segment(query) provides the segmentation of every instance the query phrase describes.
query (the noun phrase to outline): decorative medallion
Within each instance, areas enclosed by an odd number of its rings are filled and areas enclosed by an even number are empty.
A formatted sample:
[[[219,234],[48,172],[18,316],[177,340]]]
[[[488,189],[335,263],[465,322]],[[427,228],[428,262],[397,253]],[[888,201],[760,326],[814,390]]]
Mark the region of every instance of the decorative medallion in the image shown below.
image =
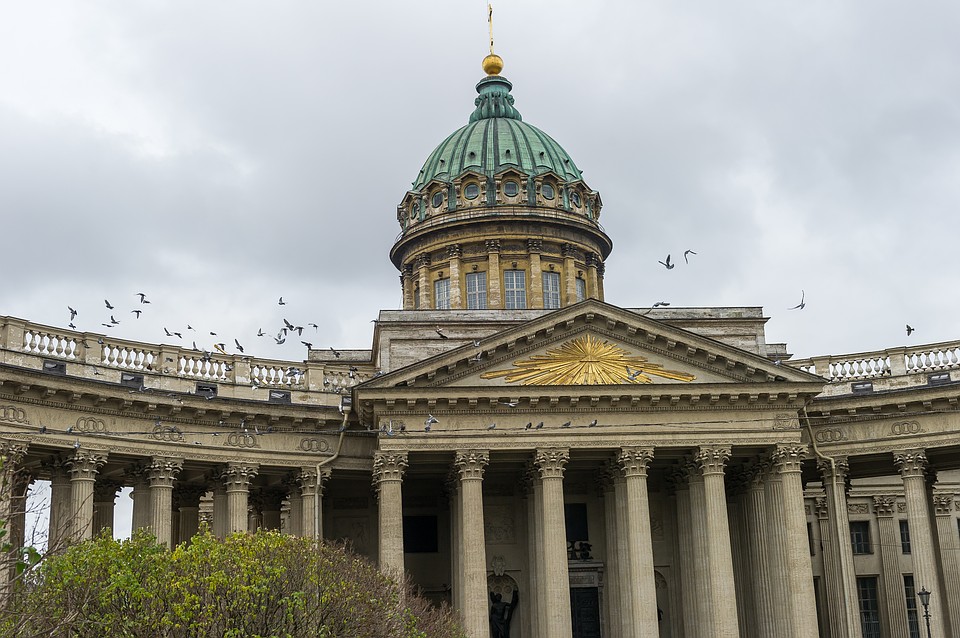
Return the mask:
[[[518,382],[522,385],[598,385],[621,384],[648,384],[654,382],[649,375],[686,382],[694,381],[695,375],[665,369],[659,364],[650,363],[645,357],[630,354],[622,348],[590,335],[585,335],[563,344],[558,348],[548,350],[546,354],[534,355],[524,360],[515,361],[512,369],[489,371],[480,375],[485,379],[504,378],[509,383]]]

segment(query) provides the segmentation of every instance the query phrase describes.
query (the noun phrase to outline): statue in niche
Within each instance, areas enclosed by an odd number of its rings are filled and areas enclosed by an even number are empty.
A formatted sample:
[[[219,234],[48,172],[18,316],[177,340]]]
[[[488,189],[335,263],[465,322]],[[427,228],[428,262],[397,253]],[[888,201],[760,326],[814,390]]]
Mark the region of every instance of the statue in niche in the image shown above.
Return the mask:
[[[492,638],[509,638],[510,632],[510,623],[519,598],[518,590],[514,588],[511,601],[510,603],[504,602],[500,593],[490,592],[491,605],[489,618]]]

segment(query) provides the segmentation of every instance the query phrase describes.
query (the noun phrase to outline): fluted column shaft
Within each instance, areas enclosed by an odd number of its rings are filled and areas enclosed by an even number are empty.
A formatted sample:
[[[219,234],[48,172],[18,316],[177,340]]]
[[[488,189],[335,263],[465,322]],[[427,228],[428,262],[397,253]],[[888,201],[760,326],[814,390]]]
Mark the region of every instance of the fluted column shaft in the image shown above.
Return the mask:
[[[488,252],[488,267],[487,278],[488,292],[487,307],[491,309],[502,309],[504,304],[501,288],[500,245],[499,240],[486,240],[486,248]]]
[[[299,486],[300,534],[306,538],[322,538],[322,509],[321,502],[324,483],[330,476],[330,470],[322,469],[319,475],[314,467],[301,469],[297,475],[297,481]]]
[[[960,536],[958,536],[958,525],[954,513],[955,495],[951,493],[935,494],[934,503],[937,529],[939,540],[945,589],[944,593],[948,604],[950,627],[953,636],[960,636]]]
[[[576,280],[577,276],[575,259],[577,255],[576,250],[571,244],[564,244],[561,248],[563,259],[564,277],[563,306],[571,305],[577,303],[576,288]]]
[[[258,470],[258,466],[252,464],[230,463],[224,471],[222,477],[226,493],[227,533],[242,532],[248,531],[248,513],[250,485]]]
[[[462,248],[459,243],[447,247],[450,285],[449,296],[450,309],[463,309],[463,291],[461,287],[461,270]]]
[[[379,568],[383,573],[401,579],[404,573],[403,523],[402,504],[402,478],[407,465],[407,452],[381,452],[375,452],[373,468],[375,481],[379,497]]]
[[[542,484],[543,520],[543,529],[552,531],[543,535],[543,560],[545,568],[545,605],[542,611],[542,635],[551,638],[572,638],[571,608],[565,534],[559,532],[565,529],[563,490],[563,475],[565,466],[569,459],[568,449],[537,449],[535,460]]]
[[[295,475],[291,475],[286,479],[284,483],[288,490],[287,495],[289,507],[288,512],[286,533],[296,536],[302,536],[302,498],[300,492],[300,488]]]
[[[538,239],[530,239],[527,241],[530,269],[530,297],[528,307],[533,308],[544,308],[543,288],[542,284],[543,280],[542,274],[541,259],[542,241]]]
[[[682,613],[683,638],[700,638],[700,621],[696,614],[696,594],[695,590],[698,571],[694,562],[694,551],[693,528],[691,513],[689,477],[685,467],[676,472],[674,480],[677,523],[677,544],[679,551],[678,559],[680,578],[680,596]]]
[[[132,510],[132,531],[150,527],[151,507],[149,480],[147,468],[139,464],[126,470],[132,486],[130,497],[133,503]]]
[[[76,540],[87,540],[92,538],[93,508],[93,497],[94,485],[97,474],[106,461],[106,455],[79,449],[67,461],[69,469],[71,485],[72,537]]]
[[[23,543],[23,533],[17,524],[21,519],[18,509],[25,501],[25,491],[29,485],[29,480],[22,480],[25,475],[20,474],[20,465],[27,449],[27,444],[14,441],[0,440],[0,523],[4,523],[7,534],[1,541],[9,544],[9,551],[13,553],[20,549]],[[7,561],[0,569],[0,604],[6,604],[8,597],[12,583],[16,576],[15,561]]]
[[[118,492],[122,486],[118,482],[110,480],[97,480],[94,485],[93,535],[96,535],[106,529],[112,529],[114,525],[115,500]]]
[[[945,599],[941,590],[933,532],[930,516],[927,487],[927,459],[923,450],[911,450],[901,453],[894,453],[894,459],[900,471],[903,483],[910,532],[911,550],[914,567],[914,581],[917,592],[924,588],[931,592],[930,603],[930,617],[931,638],[943,638],[947,635],[945,629],[944,616],[948,613]]]
[[[148,474],[150,485],[151,513],[151,527],[158,542],[168,547],[172,545],[171,524],[173,487],[176,476],[182,468],[183,460],[178,458],[160,457],[154,457],[148,469]]]
[[[696,459],[703,477],[704,487],[706,529],[708,538],[707,567],[710,584],[709,613],[714,619],[714,637],[719,638],[738,638],[739,632],[737,613],[735,585],[724,481],[724,466],[730,455],[730,449],[723,447],[700,447]]]
[[[741,494],[734,489],[728,491],[727,509],[728,523],[731,539],[731,551],[734,572],[739,638],[753,638],[755,624],[754,619],[755,615],[752,608],[752,576],[747,563],[746,536],[741,507]]]
[[[463,550],[461,525],[462,521],[461,510],[461,495],[459,478],[455,469],[451,469],[447,477],[447,490],[450,507],[451,543],[452,597],[452,605],[455,610],[463,610],[463,594],[462,571],[460,563]]]
[[[206,485],[182,485],[175,489],[175,493],[179,502],[180,522],[179,537],[174,540],[178,543],[190,541],[199,531],[200,521],[200,500],[207,490]]]
[[[781,446],[772,454],[773,470],[780,473],[783,495],[787,573],[784,576],[788,583],[791,608],[791,617],[796,638],[818,638],[819,632],[808,539],[801,475],[801,464],[808,449],[804,446]]]
[[[49,464],[48,466],[51,477],[51,499],[50,516],[48,528],[48,548],[53,549],[57,548],[65,542],[69,536],[71,495],[71,486],[69,474],[65,463],[57,461]]]
[[[694,596],[693,617],[698,626],[697,636],[701,638],[714,638],[716,620],[711,611],[712,607],[711,580],[704,575],[709,566],[709,535],[705,513],[707,506],[704,480],[697,464],[692,464],[689,486],[689,495],[691,534],[693,549],[691,558],[694,572]]]
[[[766,477],[764,494],[766,529],[766,558],[771,575],[771,599],[778,618],[776,630],[778,638],[797,638],[790,615],[792,607],[789,597],[789,583],[783,576],[788,568],[786,538],[787,528],[784,510],[785,505],[781,473],[775,471],[771,465]]]
[[[460,481],[460,489],[462,494],[460,515],[463,538],[463,551],[459,563],[463,575],[462,579],[465,598],[463,604],[464,629],[470,638],[486,638],[489,633],[488,600],[487,590],[482,483],[484,469],[490,458],[486,451],[473,450],[457,452],[455,462]]]
[[[620,637],[625,638],[640,638],[636,633],[640,630],[633,624],[633,612],[632,607],[634,599],[630,591],[633,586],[632,564],[623,558],[629,555],[630,540],[629,536],[628,505],[626,482],[622,472],[617,468],[614,484],[615,506],[615,514],[617,529],[618,586],[619,598],[618,618],[620,625]]]
[[[658,619],[652,541],[647,484],[647,466],[653,458],[653,448],[625,447],[620,450],[618,459],[625,483],[627,502],[627,527],[629,542],[626,558],[630,565],[632,584],[630,588],[632,623],[635,627],[639,627],[644,636],[657,636]]]
[[[903,578],[900,565],[900,556],[901,546],[897,538],[898,526],[894,517],[896,497],[887,495],[878,495],[873,498],[874,511],[877,517],[882,580],[884,585],[885,596],[884,619],[890,630],[889,636],[909,636],[909,631]]]
[[[544,541],[545,531],[543,527],[543,485],[538,472],[534,466],[535,475],[532,486],[534,502],[534,529],[535,543],[534,552],[536,588],[533,593],[536,600],[535,607],[537,611],[537,625],[540,632],[535,636],[545,636],[546,622],[544,618],[545,608],[547,604],[546,584],[546,568],[544,558]]]
[[[755,626],[755,635],[759,638],[779,638],[777,618],[772,592],[771,580],[775,577],[768,562],[768,550],[765,503],[765,489],[764,484],[767,473],[766,465],[762,463],[752,468],[745,501],[744,514],[747,532],[748,559],[753,576],[752,591]]]
[[[212,530],[215,536],[219,538],[224,538],[228,533],[229,522],[228,520],[226,487],[221,477],[214,485],[212,492]]]
[[[825,494],[825,505],[827,510],[824,556],[826,584],[828,593],[827,604],[832,638],[862,638],[852,547],[849,538],[849,522],[845,490],[848,468],[847,457],[838,457],[832,460],[820,460],[818,464]]]
[[[606,586],[604,594],[604,622],[606,635],[620,635],[622,631],[620,613],[620,555],[618,549],[617,511],[615,489],[615,473],[618,468],[611,462],[605,469],[601,484],[601,491],[604,507],[604,521],[606,550],[604,560]]]

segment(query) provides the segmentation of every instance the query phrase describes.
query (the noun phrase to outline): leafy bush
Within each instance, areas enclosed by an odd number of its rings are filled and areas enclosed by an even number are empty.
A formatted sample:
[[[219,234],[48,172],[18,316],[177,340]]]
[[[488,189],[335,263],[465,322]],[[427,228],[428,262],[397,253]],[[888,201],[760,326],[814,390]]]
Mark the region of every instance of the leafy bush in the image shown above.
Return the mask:
[[[66,552],[46,559],[32,583],[25,583],[0,620],[2,636],[145,637],[256,637],[299,638],[304,636],[358,638],[464,638],[449,608],[437,609],[415,594],[379,573],[372,565],[343,547],[265,531],[254,534],[235,534],[222,541],[205,532],[170,552],[143,531],[124,542],[105,536],[70,547]]]

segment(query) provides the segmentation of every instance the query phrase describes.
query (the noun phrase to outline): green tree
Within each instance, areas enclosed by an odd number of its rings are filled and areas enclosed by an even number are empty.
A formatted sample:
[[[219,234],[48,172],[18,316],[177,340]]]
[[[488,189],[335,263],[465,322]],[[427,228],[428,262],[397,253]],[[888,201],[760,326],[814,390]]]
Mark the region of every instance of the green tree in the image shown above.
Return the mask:
[[[383,576],[373,566],[344,547],[262,530],[255,534],[237,534],[220,541],[207,531],[170,552],[142,531],[123,542],[105,536],[70,547],[66,552],[46,559],[29,586],[21,590],[0,622],[4,636],[57,636],[67,627],[69,637],[243,637],[464,638],[449,608],[438,609],[403,586]]]

